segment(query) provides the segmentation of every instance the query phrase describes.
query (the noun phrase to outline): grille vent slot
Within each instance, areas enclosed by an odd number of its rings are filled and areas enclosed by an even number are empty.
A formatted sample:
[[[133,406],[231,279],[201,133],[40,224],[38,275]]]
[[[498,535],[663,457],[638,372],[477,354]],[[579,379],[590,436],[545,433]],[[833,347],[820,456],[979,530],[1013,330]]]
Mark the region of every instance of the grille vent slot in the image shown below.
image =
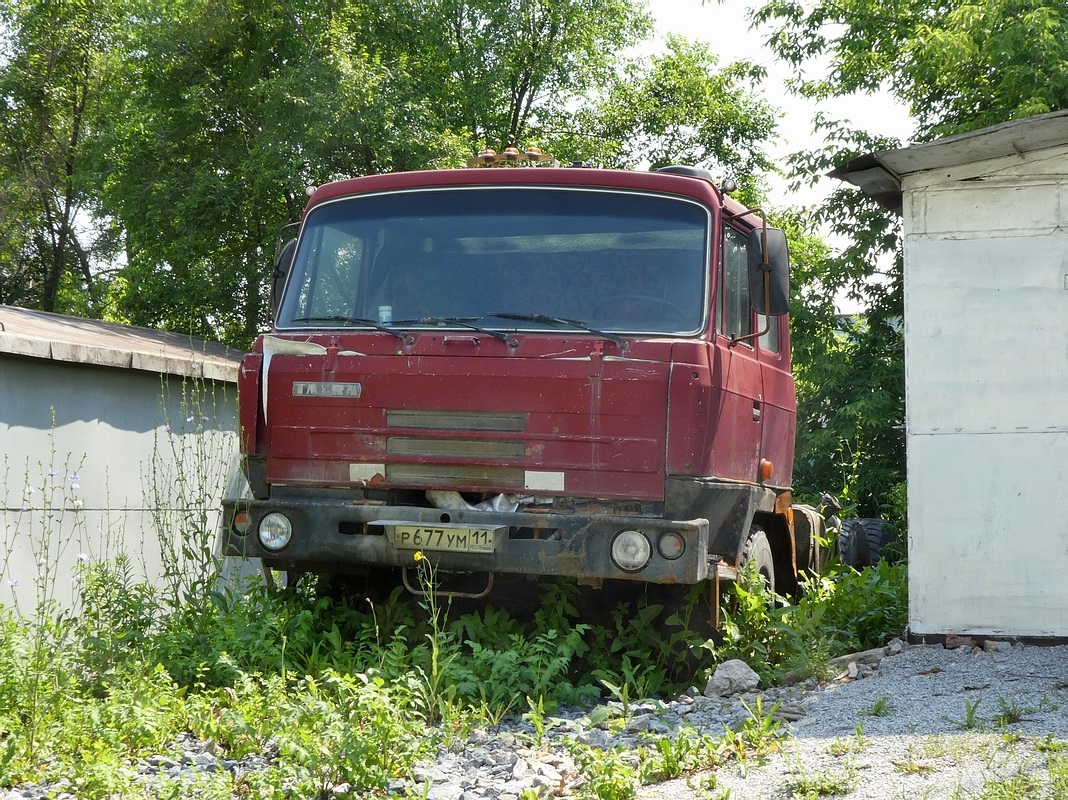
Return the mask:
[[[524,472],[521,468],[505,467],[416,464],[386,464],[386,479],[389,483],[417,486],[435,486],[445,484],[510,488],[524,488]]]
[[[478,431],[523,432],[526,426],[527,415],[522,413],[469,412],[458,411],[419,410],[394,409],[386,412],[386,425],[395,428]]]
[[[523,458],[526,446],[520,441],[437,439],[407,437],[390,437],[387,441],[387,453],[400,456],[513,459]]]

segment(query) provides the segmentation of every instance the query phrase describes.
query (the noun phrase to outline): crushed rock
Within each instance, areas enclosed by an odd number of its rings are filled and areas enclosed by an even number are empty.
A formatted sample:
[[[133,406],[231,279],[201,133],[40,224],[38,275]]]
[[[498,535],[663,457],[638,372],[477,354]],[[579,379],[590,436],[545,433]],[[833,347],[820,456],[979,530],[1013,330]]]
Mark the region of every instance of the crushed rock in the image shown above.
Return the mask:
[[[832,661],[833,678],[820,684],[813,679],[758,691],[754,672],[742,662],[727,667],[721,681],[711,678],[704,692],[694,687],[673,701],[648,700],[627,706],[612,700],[590,709],[570,709],[546,719],[540,739],[533,724],[516,716],[491,730],[476,729],[463,741],[441,748],[435,760],[417,764],[408,779],[391,781],[388,791],[395,796],[424,795],[432,800],[513,800],[529,789],[543,796],[572,797],[584,781],[567,748],[573,740],[595,748],[633,750],[654,735],[670,735],[684,727],[717,736],[745,721],[758,699],[790,733],[780,752],[760,764],[729,765],[718,770],[712,782],[735,800],[791,797],[798,781],[811,774],[840,774],[852,800],[898,797],[947,797],[959,789],[970,791],[997,770],[1040,762],[1026,747],[1046,737],[1068,741],[1068,647],[1026,647],[999,642],[962,641],[952,650],[940,645],[909,645],[896,639],[886,646]],[[220,771],[238,774],[265,768],[277,754],[270,742],[262,754],[228,761],[213,744],[185,734],[170,753],[151,756],[132,766],[147,783],[160,775],[172,780]],[[699,775],[638,789],[639,800],[690,800]],[[79,800],[58,783],[10,789],[0,800]],[[1007,708],[1021,711],[1021,721],[1001,726],[1015,734],[1007,744],[997,721]],[[333,788],[333,797],[348,797],[355,788],[343,783]],[[968,705],[975,704],[974,728],[964,727]]]

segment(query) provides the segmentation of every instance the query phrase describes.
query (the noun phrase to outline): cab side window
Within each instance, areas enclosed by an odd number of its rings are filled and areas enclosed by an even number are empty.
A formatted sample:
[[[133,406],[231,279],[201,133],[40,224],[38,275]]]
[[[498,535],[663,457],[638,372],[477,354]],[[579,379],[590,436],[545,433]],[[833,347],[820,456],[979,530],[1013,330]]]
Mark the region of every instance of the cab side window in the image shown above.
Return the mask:
[[[752,331],[752,311],[749,294],[748,277],[747,237],[731,228],[727,227],[724,231],[721,268],[720,293],[721,297],[718,330],[724,336],[739,337],[749,335]]]

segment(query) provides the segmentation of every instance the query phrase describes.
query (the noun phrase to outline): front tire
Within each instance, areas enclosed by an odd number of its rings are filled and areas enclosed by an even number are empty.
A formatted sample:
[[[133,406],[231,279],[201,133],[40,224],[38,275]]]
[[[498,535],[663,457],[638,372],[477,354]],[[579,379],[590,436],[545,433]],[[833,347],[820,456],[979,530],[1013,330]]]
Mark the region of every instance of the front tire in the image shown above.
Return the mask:
[[[758,527],[753,527],[742,553],[741,564],[742,569],[748,569],[751,562],[755,567],[757,574],[761,576],[768,591],[773,593],[776,589],[776,580],[774,559],[770,543],[765,532]]]

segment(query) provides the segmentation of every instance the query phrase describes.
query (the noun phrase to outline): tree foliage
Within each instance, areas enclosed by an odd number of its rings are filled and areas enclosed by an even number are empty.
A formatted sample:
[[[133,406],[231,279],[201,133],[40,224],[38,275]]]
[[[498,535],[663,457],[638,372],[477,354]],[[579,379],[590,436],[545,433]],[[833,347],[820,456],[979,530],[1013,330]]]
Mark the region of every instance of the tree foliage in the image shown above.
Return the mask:
[[[712,167],[741,185],[756,191],[761,177],[774,168],[763,149],[775,133],[775,113],[763,97],[751,91],[766,75],[762,67],[743,61],[721,67],[709,46],[669,35],[665,51],[644,61],[628,63],[619,78],[613,82],[605,96],[578,118],[581,128],[597,133],[604,151],[600,160],[610,166],[625,167],[647,162],[654,169],[671,164],[687,164]]]
[[[416,13],[410,3],[396,3],[402,19],[391,26],[387,20],[374,40],[391,43],[410,59],[418,96],[428,98],[441,112],[444,123],[452,130],[465,132],[472,145],[499,148],[552,140],[554,130],[569,119],[573,107],[614,80],[621,60],[620,52],[648,38],[652,31],[651,20],[639,4],[626,0],[564,0],[560,2],[531,2],[527,0],[435,0]]]
[[[1060,0],[947,0],[933,4],[924,0],[825,0],[803,5],[792,0],[774,0],[757,9],[755,23],[778,25],[769,42],[777,55],[798,68],[824,57],[832,63],[829,73],[816,79],[797,80],[798,90],[817,97],[837,96],[887,87],[907,105],[918,123],[921,138],[932,138],[966,131],[1068,107],[1068,7]]]
[[[93,260],[94,236],[78,227],[78,215],[91,209],[97,201],[91,186],[86,184],[83,164],[93,131],[101,87],[101,60],[110,44],[114,28],[113,10],[110,2],[25,0],[0,7],[0,31],[6,31],[7,44],[0,61],[0,218],[0,302],[38,307],[48,311],[72,310],[91,314],[99,300]]]
[[[278,226],[296,219],[303,204],[305,186],[338,176],[420,166],[449,151],[449,142],[428,106],[412,96],[401,73],[353,39],[360,23],[355,9],[256,2],[230,6],[185,0],[152,5],[131,17],[124,56],[109,97],[109,122],[97,162],[106,205],[125,227],[126,265],[111,292],[115,316],[131,322],[185,331],[247,345],[265,320],[264,277]]]

